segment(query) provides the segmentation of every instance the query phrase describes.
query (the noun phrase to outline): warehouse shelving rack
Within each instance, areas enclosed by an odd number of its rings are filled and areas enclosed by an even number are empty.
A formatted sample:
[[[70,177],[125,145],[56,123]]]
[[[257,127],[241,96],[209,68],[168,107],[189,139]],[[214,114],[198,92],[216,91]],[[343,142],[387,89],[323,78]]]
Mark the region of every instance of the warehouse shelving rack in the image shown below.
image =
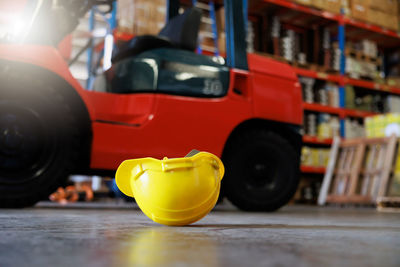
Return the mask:
[[[330,12],[299,4],[286,0],[262,0],[250,7],[250,13],[253,11],[259,12],[271,8],[278,9],[280,15],[291,12],[294,23],[299,20],[312,17],[314,22],[323,21],[337,24],[337,39],[339,44],[340,54],[340,69],[339,73],[331,73],[295,66],[292,67],[297,75],[335,83],[339,86],[339,107],[334,107],[313,103],[303,103],[304,112],[325,113],[331,114],[339,116],[340,121],[340,133],[342,137],[346,138],[344,123],[346,118],[364,118],[378,113],[345,108],[345,103],[346,95],[345,86],[350,85],[367,90],[395,95],[400,95],[400,88],[366,80],[350,78],[346,74],[346,59],[345,46],[347,38],[356,38],[360,39],[367,37],[377,42],[379,46],[392,47],[400,46],[400,33],[378,26],[348,17],[344,14],[335,14]],[[332,143],[332,139],[321,139],[315,136],[303,135],[303,143],[315,146],[330,146]],[[301,166],[301,172],[306,173],[321,174],[325,173],[325,168],[306,166]]]

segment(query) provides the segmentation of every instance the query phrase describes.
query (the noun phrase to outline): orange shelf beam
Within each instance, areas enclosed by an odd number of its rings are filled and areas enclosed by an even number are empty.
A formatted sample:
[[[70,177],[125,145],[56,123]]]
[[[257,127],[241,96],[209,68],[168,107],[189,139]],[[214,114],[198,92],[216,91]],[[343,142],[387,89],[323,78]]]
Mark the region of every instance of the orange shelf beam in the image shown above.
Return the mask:
[[[343,109],[344,115],[346,117],[356,117],[363,118],[379,114],[379,113],[372,112],[368,111],[364,111],[349,109]]]
[[[324,174],[326,169],[325,167],[321,167],[307,166],[302,165],[300,168],[301,172],[304,173],[309,173],[320,174]]]
[[[343,16],[343,20],[344,24],[350,25],[355,27],[367,30],[381,34],[395,38],[400,39],[400,35],[399,33],[392,30],[387,29],[376,25],[371,24],[356,20],[355,19]]]
[[[295,67],[293,67],[293,68],[297,75],[314,78],[316,79],[329,81],[333,82],[340,83],[341,79],[340,75],[335,75],[329,74],[322,72],[315,71],[301,68]]]
[[[263,0],[264,3],[267,3],[276,5],[301,12],[312,15],[316,16],[330,20],[337,21],[339,22],[341,18],[341,15],[332,13],[327,11],[322,11],[314,8],[301,5],[290,1],[284,0]]]
[[[337,115],[341,115],[343,113],[343,109],[342,109],[338,107],[332,107],[324,105],[313,103],[308,103],[304,102],[303,105],[304,110],[313,111],[317,112],[328,113]]]
[[[302,140],[303,138],[303,143],[313,144],[324,145],[331,145],[333,141],[333,139],[331,138],[320,138],[316,136],[304,135],[303,134]]]

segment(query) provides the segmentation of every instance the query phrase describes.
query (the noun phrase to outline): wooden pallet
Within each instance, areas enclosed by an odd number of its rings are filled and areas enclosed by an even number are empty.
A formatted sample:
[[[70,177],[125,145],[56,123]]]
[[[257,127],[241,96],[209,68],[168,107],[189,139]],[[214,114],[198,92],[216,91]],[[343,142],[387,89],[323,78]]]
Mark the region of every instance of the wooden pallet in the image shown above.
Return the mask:
[[[362,138],[341,140],[337,137],[334,139],[331,151],[330,158],[318,199],[318,204],[323,206],[326,202],[330,203],[351,204],[375,204],[378,197],[384,196],[387,186],[394,159],[396,144],[396,136],[382,138]]]
[[[400,197],[378,197],[377,202],[377,209],[378,211],[387,212],[393,212],[400,213]]]
[[[383,182],[385,183],[382,185],[382,189],[376,201],[377,203],[377,209],[378,211],[387,212],[395,212],[400,213],[400,197],[396,196],[390,195],[390,187],[389,183],[389,179]],[[397,149],[397,153],[396,157],[397,159],[400,155],[400,144],[399,144]],[[395,176],[393,175],[392,179],[395,179]]]

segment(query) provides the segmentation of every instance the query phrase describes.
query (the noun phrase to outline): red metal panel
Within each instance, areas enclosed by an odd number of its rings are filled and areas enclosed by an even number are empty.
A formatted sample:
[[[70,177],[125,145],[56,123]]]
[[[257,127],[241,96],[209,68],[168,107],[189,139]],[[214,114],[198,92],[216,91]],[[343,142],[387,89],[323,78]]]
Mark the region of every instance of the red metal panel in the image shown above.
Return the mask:
[[[94,133],[91,168],[115,169],[124,159],[150,156],[155,158],[170,157],[182,157],[192,149],[205,150],[220,156],[222,155],[223,148],[229,135],[238,124],[252,117],[251,103],[244,98],[225,97],[220,99],[204,99],[166,95],[155,95],[157,101],[154,116],[149,116],[148,122],[137,127],[131,127],[123,125],[113,125],[101,123],[93,123],[93,129]]]
[[[273,60],[269,58],[254,54],[250,54],[248,57],[250,73],[251,73],[251,85],[253,89],[253,94],[252,98],[255,117],[264,118],[272,120],[294,124],[301,124],[303,118],[301,89],[296,75],[292,67],[284,63]]]
[[[115,123],[131,125],[143,125],[154,116],[155,108],[155,94],[117,94],[89,91],[86,93],[92,105],[94,114],[93,119],[95,121],[105,121]]]
[[[87,91],[83,89],[77,80],[73,78],[70,72],[67,64],[62,57],[57,49],[53,47],[49,46],[27,45],[15,45],[0,44],[0,58],[3,59],[13,61],[22,62],[44,68],[50,71],[64,79],[67,82],[76,90],[83,100],[87,106],[89,111],[90,117],[93,118],[93,114],[90,102],[87,96]]]

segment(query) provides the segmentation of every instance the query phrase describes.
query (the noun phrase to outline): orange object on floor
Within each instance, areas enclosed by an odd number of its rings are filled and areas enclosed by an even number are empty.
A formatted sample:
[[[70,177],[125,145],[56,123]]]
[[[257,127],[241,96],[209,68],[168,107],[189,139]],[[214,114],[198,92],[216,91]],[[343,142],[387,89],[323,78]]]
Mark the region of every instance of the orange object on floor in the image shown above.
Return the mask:
[[[79,198],[79,193],[85,193],[85,201],[92,201],[94,196],[93,192],[90,186],[86,184],[80,185],[82,184],[76,184],[78,185],[71,186],[67,186],[65,189],[61,187],[58,188],[56,192],[52,193],[49,197],[50,201],[57,202],[64,205],[68,203],[78,202]]]

